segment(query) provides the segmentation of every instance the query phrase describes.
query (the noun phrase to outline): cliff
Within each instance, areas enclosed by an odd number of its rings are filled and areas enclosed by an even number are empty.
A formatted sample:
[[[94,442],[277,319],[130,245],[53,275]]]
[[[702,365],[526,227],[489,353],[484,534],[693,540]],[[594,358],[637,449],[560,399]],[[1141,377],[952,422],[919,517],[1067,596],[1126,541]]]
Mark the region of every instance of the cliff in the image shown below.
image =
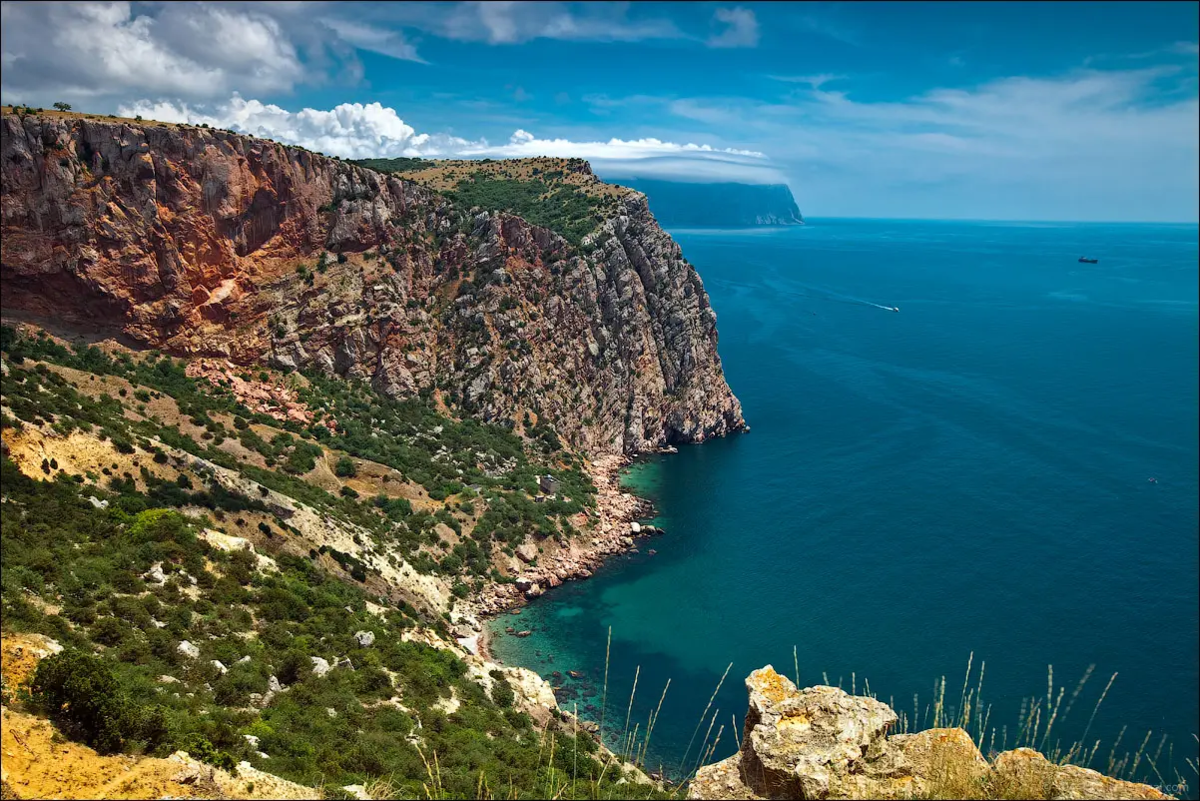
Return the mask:
[[[929,798],[1154,799],[1171,798],[1151,786],[1117,780],[1081,767],[1054,764],[1033,749],[1021,748],[999,754],[989,764],[966,731],[960,728],[931,729],[915,734],[887,734],[898,718],[893,709],[871,697],[852,696],[835,687],[817,686],[800,690],[768,666],[748,676],[749,706],[738,755],[700,769],[690,785],[690,799],[869,799]]]
[[[601,184],[583,163],[574,180],[607,188],[605,211],[577,247],[558,233],[509,214],[455,204],[432,188],[295,148],[213,129],[63,115],[4,114],[1,127],[3,308],[120,331],[139,344],[187,357],[207,356],[366,379],[390,397],[429,394],[454,412],[524,426],[550,424],[571,447],[591,452],[634,452],[726,434],[744,427],[740,405],[726,384],[717,352],[716,318],[699,276],[651,214],[644,196]]]
[[[649,198],[649,207],[662,225],[680,227],[738,227],[790,225],[803,224],[803,217],[787,185],[755,185],[736,183],[690,183],[643,179],[619,179],[613,179],[624,186],[643,193]]]

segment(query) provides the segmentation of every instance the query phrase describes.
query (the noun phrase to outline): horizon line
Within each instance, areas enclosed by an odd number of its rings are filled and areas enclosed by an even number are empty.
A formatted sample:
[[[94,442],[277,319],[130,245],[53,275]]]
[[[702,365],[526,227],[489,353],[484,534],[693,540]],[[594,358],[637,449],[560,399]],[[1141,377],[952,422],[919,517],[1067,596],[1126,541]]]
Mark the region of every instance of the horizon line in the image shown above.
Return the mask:
[[[1053,219],[1001,218],[904,217],[835,215],[810,217],[804,214],[805,223],[815,220],[834,220],[940,222],[1034,223],[1039,224],[1053,223],[1058,224],[1145,225],[1167,225],[1200,226],[1200,220],[1181,221],[1177,220],[1087,220]],[[780,227],[794,227],[792,226],[776,226]]]

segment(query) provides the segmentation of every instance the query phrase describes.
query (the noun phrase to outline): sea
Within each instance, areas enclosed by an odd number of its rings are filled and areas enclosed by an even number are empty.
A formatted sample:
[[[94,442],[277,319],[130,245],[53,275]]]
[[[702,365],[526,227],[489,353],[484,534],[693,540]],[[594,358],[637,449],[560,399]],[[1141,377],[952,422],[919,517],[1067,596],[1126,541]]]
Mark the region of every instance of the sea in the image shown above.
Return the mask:
[[[653,501],[663,535],[639,541],[638,552],[615,557],[590,580],[571,582],[494,623],[493,654],[507,664],[532,668],[558,685],[561,705],[603,725],[604,741],[674,778],[736,751],[747,704],[744,678],[768,663],[801,685],[829,684],[889,702],[911,730],[932,726],[940,695],[945,716],[958,720],[969,698],[969,727],[987,753],[1030,742],[1049,754],[1082,742],[1091,768],[1117,770],[1154,784],[1197,788],[1195,732],[1200,732],[1198,488],[1198,228],[1194,225],[1105,224],[813,219],[804,227],[670,231],[701,275],[716,311],[724,370],[752,431],[636,461],[623,478],[628,487]],[[505,626],[534,631],[527,639],[504,635]]]

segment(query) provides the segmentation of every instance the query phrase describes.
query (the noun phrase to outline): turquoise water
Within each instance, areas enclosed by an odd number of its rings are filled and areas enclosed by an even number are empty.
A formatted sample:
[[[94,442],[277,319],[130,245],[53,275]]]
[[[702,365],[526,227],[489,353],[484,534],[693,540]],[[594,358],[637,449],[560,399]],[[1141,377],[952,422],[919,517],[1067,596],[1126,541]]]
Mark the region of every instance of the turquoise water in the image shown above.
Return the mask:
[[[562,679],[564,705],[599,706],[607,631],[613,629],[606,730],[622,730],[635,670],[641,668],[630,724],[645,721],[671,679],[650,748],[651,762],[676,770],[699,717],[728,663],[734,665],[714,704],[725,727],[716,757],[736,750],[731,725],[745,714],[744,675],[768,662],[792,676],[795,644],[801,684],[829,682],[872,692],[912,715],[914,692],[922,711],[942,675],[956,704],[969,654],[986,663],[983,693],[993,724],[1016,731],[1022,697],[1046,695],[1047,664],[1069,698],[1090,664],[1096,666],[1069,715],[1056,721],[1053,739],[1078,740],[1110,675],[1119,672],[1087,736],[1104,740],[1093,766],[1103,768],[1121,726],[1129,726],[1116,752],[1135,751],[1150,729],[1152,755],[1163,733],[1171,738],[1157,763],[1168,781],[1175,767],[1197,786],[1183,756],[1195,758],[1198,711],[1198,298],[1196,226],[941,223],[898,221],[818,220],[801,229],[672,232],[703,278],[719,317],[720,349],[729,383],[741,400],[752,432],[638,463],[627,480],[654,501],[667,535],[641,543],[642,553],[616,558],[593,579],[556,589],[515,617],[497,620],[496,656],[542,672],[583,670],[584,680]],[[502,627],[516,622],[536,632],[526,640],[503,636]],[[1078,264],[1080,254],[1100,258],[1098,265]]]

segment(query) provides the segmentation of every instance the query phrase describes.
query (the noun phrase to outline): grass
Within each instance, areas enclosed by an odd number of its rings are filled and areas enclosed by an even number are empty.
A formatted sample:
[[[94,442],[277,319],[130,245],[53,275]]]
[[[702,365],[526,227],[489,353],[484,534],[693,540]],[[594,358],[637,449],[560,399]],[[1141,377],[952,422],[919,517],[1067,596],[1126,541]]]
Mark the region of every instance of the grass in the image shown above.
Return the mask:
[[[1120,751],[1125,730],[1115,739],[1104,764],[1095,764],[1100,742],[1085,746],[1092,725],[1117,676],[1113,673],[1096,700],[1081,738],[1068,744],[1056,736],[1069,719],[1096,667],[1090,665],[1068,694],[1067,686],[1056,684],[1053,667],[1048,665],[1046,695],[1023,699],[1011,743],[1006,725],[992,723],[992,704],[982,701],[986,662],[976,666],[973,652],[969,657],[957,701],[947,702],[947,680],[942,676],[935,682],[931,703],[922,708],[919,697],[914,696],[914,713],[900,712],[895,734],[907,734],[930,728],[961,728],[991,765],[1001,751],[1027,747],[1043,753],[1048,762],[1019,762],[1003,772],[981,772],[963,753],[951,748],[934,748],[921,797],[933,799],[971,798],[1006,799],[1045,799],[1053,797],[1055,772],[1047,767],[1069,765],[1095,769],[1115,779],[1146,783],[1184,794],[1191,783],[1177,771],[1170,782],[1160,770],[1162,753],[1172,754],[1165,734],[1156,741],[1148,731],[1135,750]],[[701,713],[680,763],[674,769],[672,796],[680,795],[701,767],[711,762],[723,735],[725,724],[718,725],[720,710],[712,707],[733,666],[732,662],[723,673]],[[628,699],[624,728],[615,740],[613,760],[622,759],[646,771],[651,739],[672,680],[668,679],[644,729],[631,717],[641,672],[638,665]],[[611,628],[605,658],[605,678],[600,715],[605,716],[611,652]],[[742,746],[738,734],[741,723],[734,714],[730,722],[739,751]],[[693,763],[688,760],[701,728],[706,729]],[[1196,774],[1197,760],[1185,756],[1184,762]],[[851,693],[857,692],[857,676],[851,673]],[[863,694],[876,698],[865,678]],[[794,647],[794,674],[799,677],[797,652]]]

